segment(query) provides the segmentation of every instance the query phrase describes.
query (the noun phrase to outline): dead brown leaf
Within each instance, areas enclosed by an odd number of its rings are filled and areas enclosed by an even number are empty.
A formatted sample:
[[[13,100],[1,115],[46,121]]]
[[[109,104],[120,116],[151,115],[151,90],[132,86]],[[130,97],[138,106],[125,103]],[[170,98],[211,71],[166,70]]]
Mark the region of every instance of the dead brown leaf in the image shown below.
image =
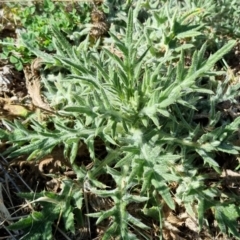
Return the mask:
[[[42,60],[39,58],[37,58],[32,62],[31,66],[26,66],[23,71],[24,71],[26,83],[26,87],[30,96],[32,100],[33,105],[34,105],[39,108],[49,112],[53,112],[48,103],[46,103],[42,100],[41,93],[41,83],[40,78],[39,69],[42,63]]]
[[[26,116],[30,113],[29,112],[24,106],[19,105],[5,104],[3,107],[3,109],[7,111],[8,114],[13,116],[28,117]]]

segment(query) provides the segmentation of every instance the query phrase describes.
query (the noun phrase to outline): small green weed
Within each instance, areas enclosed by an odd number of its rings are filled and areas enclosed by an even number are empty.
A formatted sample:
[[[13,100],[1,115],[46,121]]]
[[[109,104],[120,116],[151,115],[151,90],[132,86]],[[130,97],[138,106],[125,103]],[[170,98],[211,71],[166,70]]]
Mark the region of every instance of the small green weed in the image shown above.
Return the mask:
[[[14,14],[20,21],[16,27],[21,32],[25,32],[25,36],[31,44],[41,50],[49,52],[49,53],[54,51],[52,40],[51,32],[49,23],[54,24],[58,27],[65,36],[72,38],[72,35],[75,31],[80,29],[83,25],[90,21],[90,5],[82,3],[70,3],[67,5],[66,3],[62,2],[55,3],[50,0],[45,0],[38,3],[29,4],[28,6],[21,5],[15,6],[17,5],[9,2],[10,6],[14,5]],[[24,64],[29,63],[33,57],[32,53],[28,51],[28,49],[22,46],[21,43],[17,43],[15,39],[11,38],[6,38],[1,41],[2,48],[1,59],[8,59],[18,70],[22,70]]]
[[[29,216],[20,220],[16,223],[12,224],[9,228],[11,230],[15,230],[24,229],[26,233],[21,239],[44,240],[48,239],[51,240],[53,231],[52,227],[54,222],[59,223],[60,218],[63,223],[63,228],[67,231],[74,233],[75,231],[74,216],[73,212],[75,207],[82,208],[83,197],[79,188],[72,182],[66,180],[62,182],[62,190],[59,194],[55,194],[50,192],[32,193],[20,193],[19,196],[28,200],[32,202],[29,202],[34,205],[41,204],[42,211],[36,210],[32,212]],[[78,218],[81,214],[81,212],[78,212]],[[77,220],[80,222],[80,219]]]

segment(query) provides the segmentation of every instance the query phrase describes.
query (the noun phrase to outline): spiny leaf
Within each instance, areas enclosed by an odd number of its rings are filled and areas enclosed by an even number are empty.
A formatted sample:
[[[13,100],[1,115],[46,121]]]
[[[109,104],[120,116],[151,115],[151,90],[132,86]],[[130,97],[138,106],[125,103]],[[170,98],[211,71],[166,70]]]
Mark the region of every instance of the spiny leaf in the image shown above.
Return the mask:
[[[236,41],[232,40],[230,41],[215,53],[211,56],[208,59],[201,68],[194,73],[192,75],[185,79],[184,84],[182,84],[182,87],[187,86],[185,85],[189,83],[198,77],[202,74],[208,72],[206,71],[210,70],[213,65],[218,61],[233,48],[236,43]]]
[[[164,179],[159,176],[157,175],[159,174],[154,174],[154,179],[151,180],[151,182],[152,184],[163,198],[168,206],[172,209],[174,210],[175,209],[175,205],[170,193],[168,187],[167,187],[165,182]]]
[[[73,58],[74,56],[72,51],[73,47],[70,44],[61,33],[58,28],[57,26],[53,25],[51,26],[51,30],[56,38],[56,39],[58,43],[61,48],[61,50],[66,52],[71,59],[71,57]]]
[[[133,10],[131,7],[128,12],[128,17],[127,28],[126,39],[126,43],[125,41],[126,46],[130,47],[132,45],[133,29]]]

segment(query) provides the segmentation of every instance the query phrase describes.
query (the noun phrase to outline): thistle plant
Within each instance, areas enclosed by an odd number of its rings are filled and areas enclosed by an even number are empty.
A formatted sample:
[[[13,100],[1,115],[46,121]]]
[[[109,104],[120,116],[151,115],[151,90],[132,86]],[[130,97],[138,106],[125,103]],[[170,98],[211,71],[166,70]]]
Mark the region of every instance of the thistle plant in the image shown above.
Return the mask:
[[[79,190],[83,193],[89,192],[102,199],[110,199],[112,203],[108,208],[93,212],[88,212],[87,216],[97,218],[96,225],[108,220],[107,228],[102,235],[102,239],[109,239],[113,237],[117,239],[150,239],[147,231],[154,226],[144,219],[152,218],[154,223],[158,225],[158,238],[165,230],[169,211],[176,211],[179,206],[183,207],[188,215],[197,220],[199,231],[208,225],[207,210],[213,213],[221,231],[239,237],[237,222],[239,215],[239,198],[232,193],[220,191],[217,184],[207,185],[206,182],[214,175],[221,177],[222,169],[218,156],[222,154],[236,156],[240,149],[235,143],[238,138],[239,117],[221,124],[221,115],[217,110],[218,98],[224,90],[221,84],[216,87],[219,73],[213,66],[234,47],[236,41],[230,41],[209,57],[206,57],[207,42],[198,49],[195,49],[192,55],[190,66],[185,64],[185,46],[177,48],[177,40],[199,36],[202,25],[196,26],[187,23],[188,31],[184,32],[186,16],[195,17],[199,10],[190,12],[181,18],[174,17],[170,23],[170,30],[159,33],[158,25],[160,20],[157,13],[150,14],[145,24],[135,19],[141,8],[141,3],[136,8],[129,7],[125,28],[120,37],[113,31],[108,39],[111,45],[106,44],[99,49],[99,45],[91,46],[87,39],[78,46],[71,46],[56,26],[52,25],[53,41],[56,53],[52,55],[42,52],[33,46],[22,36],[24,45],[33,53],[44,60],[46,67],[57,67],[58,74],[42,73],[45,95],[55,113],[40,122],[33,118],[25,123],[18,121],[3,123],[8,126],[9,132],[1,130],[0,136],[13,144],[5,153],[10,159],[20,155],[28,155],[28,160],[39,159],[61,145],[65,156],[76,173]],[[92,163],[90,170],[76,163],[76,158],[82,144],[87,146]],[[107,152],[106,156],[100,158],[96,155],[95,142],[97,138],[102,140]],[[206,111],[208,121],[206,125],[196,122],[196,114],[201,111]],[[158,47],[156,41],[165,44],[164,54],[157,55]],[[65,230],[73,230],[73,220],[65,219]],[[65,217],[71,210],[70,202],[67,208],[62,209]],[[229,91],[229,95],[234,102],[236,91]],[[108,175],[110,180],[107,184],[100,177]],[[82,203],[75,206],[81,210]],[[207,84],[203,84],[203,79],[207,79]],[[51,223],[56,219],[47,219]],[[47,200],[42,195],[41,201]],[[151,27],[154,21],[156,27]],[[42,205],[48,208],[48,203]],[[44,209],[41,216],[45,214]],[[55,202],[56,206],[61,206]]]
[[[79,209],[81,209],[83,198],[81,195],[81,193],[73,182],[64,180],[62,183],[62,189],[61,193],[55,194],[50,192],[32,193],[20,193],[19,196],[28,200],[31,201],[31,204],[35,205],[39,203],[43,206],[43,211],[34,211],[25,218],[23,218],[16,223],[12,225],[8,228],[12,230],[17,229],[24,229],[26,234],[20,239],[52,239],[52,226],[53,222],[58,220],[60,216],[63,221],[64,227],[67,231],[74,233],[75,232],[74,223],[74,214],[73,216],[74,207],[78,206]]]

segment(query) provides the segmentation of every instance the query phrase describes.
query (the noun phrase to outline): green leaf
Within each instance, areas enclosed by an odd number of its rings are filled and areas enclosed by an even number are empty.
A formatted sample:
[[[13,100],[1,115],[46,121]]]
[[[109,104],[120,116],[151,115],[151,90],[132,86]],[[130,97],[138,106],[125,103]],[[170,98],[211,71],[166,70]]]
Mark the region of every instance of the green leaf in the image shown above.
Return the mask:
[[[44,60],[44,62],[54,64],[55,62],[55,61],[52,55],[46,53],[32,46],[28,41],[29,41],[27,36],[26,38],[25,33],[21,34],[21,39],[24,45],[25,46],[32,52],[37,56]]]
[[[236,43],[236,41],[232,40],[230,41],[215,53],[211,56],[208,59],[201,68],[194,73],[189,76],[189,77],[185,79],[184,84],[182,84],[182,86],[183,88],[202,74],[205,73],[212,68],[214,64],[218,61],[233,48]]]
[[[128,195],[126,194],[122,199],[127,202],[130,203],[132,202],[139,203],[147,201],[147,200],[150,198],[146,197],[135,195],[128,194]]]
[[[129,47],[132,45],[133,37],[133,10],[131,7],[128,12],[128,20],[127,25],[126,40],[125,45]]]
[[[122,70],[121,74],[123,74],[125,79],[126,77],[125,67],[123,62],[119,57],[112,53],[107,49],[104,49],[104,51],[108,56],[110,59],[111,57],[111,61],[112,59],[114,63]]]
[[[42,240],[46,239],[47,240],[51,240],[52,238],[52,226],[53,222],[46,220],[48,219],[41,218],[43,217],[41,213],[34,212],[28,217],[24,219],[21,219],[17,222],[13,224],[8,227],[11,230],[20,230],[24,229],[24,232],[26,232],[26,236],[25,234],[21,239],[28,240],[28,239],[35,240]],[[37,220],[39,217],[43,220],[42,222]]]
[[[89,115],[93,117],[95,116],[96,118],[97,114],[94,111],[94,109],[87,106],[76,106],[78,107],[72,106],[66,106],[68,107],[64,108],[64,111],[69,112],[73,112],[81,114],[85,114]]]
[[[77,190],[73,192],[72,197],[75,201],[76,207],[77,205],[77,208],[81,210],[82,209],[83,201],[83,195],[81,189],[77,189]]]
[[[143,181],[141,188],[141,194],[144,194],[151,186],[151,181],[153,177],[153,172],[152,168],[151,168],[147,166],[145,167],[144,165],[143,170],[144,170],[143,175],[142,177]]]
[[[163,178],[161,178],[158,174],[154,174],[154,179],[151,179],[151,183],[163,198],[168,206],[172,209],[174,210],[175,209],[175,205],[173,199],[165,182]]]
[[[115,166],[116,167],[114,168],[123,166],[127,164],[128,165],[130,165],[131,161],[135,155],[131,153],[128,153],[127,155],[120,160],[119,160]]]
[[[129,222],[130,222],[134,225],[140,228],[145,229],[150,229],[148,226],[143,223],[138,219],[134,217],[130,214],[128,214],[127,218]]]
[[[127,56],[128,54],[127,44],[126,46],[125,43],[118,38],[118,37],[113,34],[114,33],[109,32],[110,35],[113,39],[116,45],[120,50],[122,53],[123,51],[124,56]]]
[[[197,207],[198,212],[198,216],[199,230],[201,230],[203,225],[204,217],[205,208],[204,199],[199,199],[198,202],[198,209]]]
[[[51,27],[51,30],[56,38],[57,41],[62,50],[63,51],[67,53],[68,57],[73,58],[74,58],[73,51],[73,47],[66,39],[59,30],[59,27],[53,24]]]
[[[74,220],[73,207],[71,207],[70,202],[67,201],[65,206],[62,212],[62,217],[65,227],[66,230],[70,230],[74,235],[75,232],[75,227]]]
[[[9,226],[8,227],[9,230],[18,230],[27,228],[31,226],[33,222],[33,219],[31,215],[30,215],[25,218],[20,219],[20,220],[15,223],[13,223]]]
[[[219,172],[218,168],[219,166],[217,162],[212,158],[210,156],[204,149],[204,148],[200,149],[196,149],[196,152],[203,158],[204,162],[209,164],[212,168],[213,166],[215,170],[217,170],[217,172]]]
[[[143,213],[148,216],[155,219],[155,220],[159,221],[161,213],[160,214],[161,210],[159,207],[160,206],[154,206],[150,208],[145,208],[143,209]]]
[[[103,221],[103,220],[113,216],[116,215],[116,207],[114,207],[106,211],[101,212],[101,214],[97,220],[96,224],[98,224]],[[89,216],[91,216],[90,214]]]
[[[88,75],[90,80],[91,78],[94,83],[95,81],[93,77],[89,71],[89,70],[84,67],[79,63],[72,59],[64,57],[65,58],[61,57],[55,55],[54,57],[55,59],[60,61],[65,67],[69,67],[73,69],[72,72],[73,72],[72,77],[73,75],[76,79],[80,79],[82,78],[89,79],[85,77]],[[83,74],[86,76],[81,76],[81,74]],[[74,75],[75,74],[77,75]]]
[[[104,237],[103,235],[102,240],[108,240],[112,238],[114,236],[118,235],[119,238],[120,233],[118,231],[119,227],[119,223],[115,222],[113,222],[113,224],[108,228],[104,234]]]
[[[191,31],[187,31],[182,33],[179,33],[175,36],[179,39],[186,38],[200,36],[198,35],[202,35],[202,33],[198,31],[190,30]]]
[[[72,143],[70,155],[69,159],[71,164],[73,164],[76,158],[79,148],[79,140],[75,141]]]
[[[11,55],[9,59],[11,63],[15,64],[19,62],[21,60],[19,58],[13,55]]]
[[[238,207],[234,204],[230,204],[228,205],[218,206],[214,207],[215,213],[215,217],[218,223],[218,225],[222,232],[226,233],[230,233],[234,235],[233,236],[240,238],[240,235],[238,231],[238,224],[237,219],[238,219],[240,215],[239,212],[240,212]]]

